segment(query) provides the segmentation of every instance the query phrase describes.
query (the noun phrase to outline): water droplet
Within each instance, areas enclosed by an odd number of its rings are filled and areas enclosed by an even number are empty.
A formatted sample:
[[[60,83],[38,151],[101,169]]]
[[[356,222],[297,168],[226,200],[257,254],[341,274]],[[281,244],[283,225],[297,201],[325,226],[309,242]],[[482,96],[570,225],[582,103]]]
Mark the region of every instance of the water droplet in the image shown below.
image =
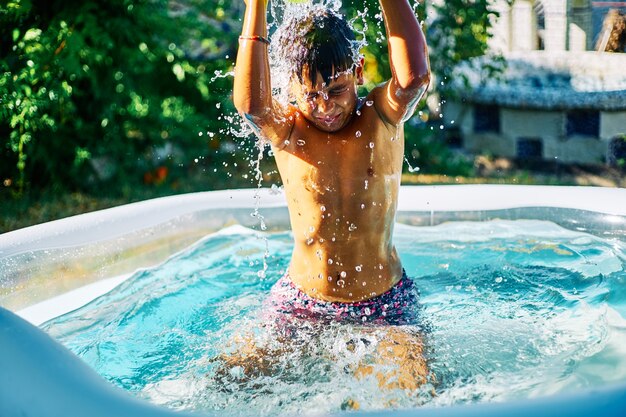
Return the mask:
[[[363,285],[365,287],[367,284],[364,280],[362,283],[362,287]]]
[[[361,204],[360,207],[362,209],[366,208],[365,207],[365,204]]]
[[[322,260],[322,254],[320,250],[318,250],[317,249],[316,254],[319,260]]]
[[[357,229],[357,226],[353,223],[352,222],[349,226],[348,230],[351,232]]]
[[[355,268],[355,269],[357,272],[361,272],[362,270],[362,265],[357,265]]]
[[[359,116],[362,114],[360,110],[356,110],[356,115]]]
[[[371,309],[369,307],[365,307],[364,312],[365,314],[369,316],[370,315],[372,314]]]
[[[370,107],[375,103],[371,100],[367,100],[369,101],[366,101],[366,106]]]
[[[328,264],[331,265],[333,264],[333,259],[331,258],[328,259]]]
[[[341,287],[344,287],[345,285],[345,280],[341,279],[340,278],[337,282],[337,285]]]
[[[332,276],[328,276],[327,278],[329,282],[332,282],[333,279]]]
[[[289,140],[285,140],[284,143],[286,146],[290,144],[290,141]]]
[[[306,142],[304,142],[306,141],[302,139],[298,139],[296,142],[298,146],[304,146]]]
[[[361,135],[361,131],[356,131],[355,135],[357,138],[361,137],[362,133]]]
[[[318,279],[323,279],[323,274],[319,273],[321,274],[318,274]]]
[[[503,280],[503,278],[501,277],[497,277],[495,280],[496,283],[501,283]]]
[[[312,238],[310,238],[306,240],[306,244],[309,245],[313,244],[314,243],[314,239]]]
[[[320,205],[320,209],[323,213],[324,212],[326,211],[326,208],[323,204],[321,207]]]
[[[216,103],[215,107],[218,109],[221,107],[221,103]]]
[[[347,276],[347,273],[344,271],[341,271],[340,275],[343,279],[344,278]]]
[[[308,230],[310,231],[308,232],[314,232],[315,230],[314,226],[310,226]]]
[[[367,191],[368,187],[368,180],[365,180],[364,183],[364,187]]]
[[[374,148],[374,143],[372,142],[369,143],[369,148],[372,149]]]
[[[378,267],[381,271],[383,268],[384,268],[382,264],[379,264]]]

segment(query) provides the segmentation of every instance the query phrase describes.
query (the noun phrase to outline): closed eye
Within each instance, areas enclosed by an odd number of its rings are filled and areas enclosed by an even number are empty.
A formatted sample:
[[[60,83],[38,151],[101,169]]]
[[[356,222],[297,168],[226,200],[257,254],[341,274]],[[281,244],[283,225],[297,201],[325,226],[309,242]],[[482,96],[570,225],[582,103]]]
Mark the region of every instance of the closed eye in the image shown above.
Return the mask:
[[[329,95],[333,96],[337,96],[342,94],[346,92],[348,89],[348,87],[345,87],[341,88],[333,89],[329,91]]]

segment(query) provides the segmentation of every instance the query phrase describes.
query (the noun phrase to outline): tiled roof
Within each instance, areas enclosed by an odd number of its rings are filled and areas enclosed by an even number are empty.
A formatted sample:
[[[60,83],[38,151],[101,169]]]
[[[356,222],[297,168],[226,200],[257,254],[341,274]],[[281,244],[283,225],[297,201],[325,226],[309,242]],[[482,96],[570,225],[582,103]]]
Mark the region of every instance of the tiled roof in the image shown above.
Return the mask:
[[[480,57],[467,64],[457,68],[452,84],[466,100],[486,104],[496,104],[508,107],[554,110],[567,109],[626,110],[626,54],[617,53],[528,51],[508,54],[504,71],[498,78],[486,76],[485,66],[495,62],[491,57]],[[465,77],[470,85],[470,91],[463,87]]]

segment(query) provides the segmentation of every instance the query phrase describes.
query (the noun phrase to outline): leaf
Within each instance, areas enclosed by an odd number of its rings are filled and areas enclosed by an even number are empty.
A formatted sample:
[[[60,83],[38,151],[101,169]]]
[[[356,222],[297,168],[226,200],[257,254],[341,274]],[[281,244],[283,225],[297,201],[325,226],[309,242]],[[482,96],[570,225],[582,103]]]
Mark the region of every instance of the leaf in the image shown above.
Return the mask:
[[[185,77],[185,72],[182,66],[178,63],[177,63],[173,65],[172,70],[179,82],[180,82],[184,81]]]
[[[37,28],[32,28],[27,30],[24,36],[24,40],[28,42],[28,41],[39,40],[37,39],[41,36],[42,30]]]

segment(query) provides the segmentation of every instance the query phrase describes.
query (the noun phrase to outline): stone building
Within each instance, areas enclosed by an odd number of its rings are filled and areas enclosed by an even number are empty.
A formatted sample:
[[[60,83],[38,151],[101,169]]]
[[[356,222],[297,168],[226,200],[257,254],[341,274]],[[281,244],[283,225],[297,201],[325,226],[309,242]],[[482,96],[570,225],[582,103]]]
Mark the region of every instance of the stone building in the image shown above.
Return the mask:
[[[511,4],[504,0],[497,0],[494,5],[501,15],[495,25],[490,48],[506,58],[506,68],[499,79],[484,77],[482,69],[490,59],[484,56],[455,71],[460,93],[459,99],[445,103],[443,109],[444,122],[455,137],[465,149],[478,153],[488,153],[504,157],[545,159],[581,163],[613,163],[626,158],[626,53],[594,52],[595,47],[602,42],[604,17],[611,8],[626,9],[626,2],[598,2],[586,0],[516,0]],[[465,78],[473,88],[469,92],[462,87]]]

